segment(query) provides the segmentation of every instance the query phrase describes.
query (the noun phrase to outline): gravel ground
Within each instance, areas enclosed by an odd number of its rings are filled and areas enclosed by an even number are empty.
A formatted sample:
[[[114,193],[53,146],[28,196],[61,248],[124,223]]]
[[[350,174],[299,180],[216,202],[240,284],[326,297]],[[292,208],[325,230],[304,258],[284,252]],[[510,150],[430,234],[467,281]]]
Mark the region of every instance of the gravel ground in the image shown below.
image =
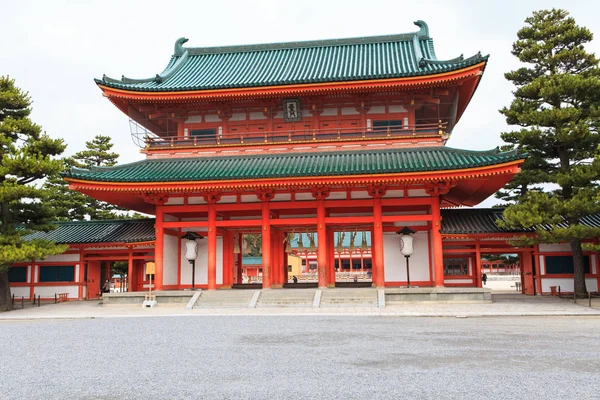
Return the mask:
[[[416,318],[372,317],[270,316],[193,316],[183,317],[10,321],[0,322],[0,399],[322,399],[462,399],[563,398],[596,399],[600,397],[600,317]]]

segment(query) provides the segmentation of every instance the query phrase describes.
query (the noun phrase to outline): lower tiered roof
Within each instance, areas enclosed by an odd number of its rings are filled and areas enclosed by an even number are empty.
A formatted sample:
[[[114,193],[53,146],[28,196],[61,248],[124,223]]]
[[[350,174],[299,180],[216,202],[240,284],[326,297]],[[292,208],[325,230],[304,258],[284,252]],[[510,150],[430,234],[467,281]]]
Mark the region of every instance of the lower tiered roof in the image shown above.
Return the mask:
[[[51,240],[61,244],[136,243],[155,241],[155,219],[148,219],[93,221],[59,222],[56,229],[48,232],[38,232],[25,236],[26,240],[42,239]],[[520,234],[534,231],[534,229],[506,229],[499,226],[497,221],[502,219],[502,208],[474,208],[472,209],[445,209],[441,210],[442,220],[442,234],[446,235],[461,234],[486,234],[509,233]],[[582,224],[592,227],[600,227],[600,214],[586,216],[581,220]],[[309,241],[305,238],[304,243]],[[368,239],[370,244],[370,235]]]
[[[410,173],[464,169],[497,165],[525,158],[513,151],[501,152],[497,149],[486,151],[473,151],[456,149],[445,147],[399,149],[298,153],[209,157],[152,159],[111,167],[93,167],[89,169],[72,168],[64,177],[80,180],[102,182],[179,182],[277,178],[337,176]]]

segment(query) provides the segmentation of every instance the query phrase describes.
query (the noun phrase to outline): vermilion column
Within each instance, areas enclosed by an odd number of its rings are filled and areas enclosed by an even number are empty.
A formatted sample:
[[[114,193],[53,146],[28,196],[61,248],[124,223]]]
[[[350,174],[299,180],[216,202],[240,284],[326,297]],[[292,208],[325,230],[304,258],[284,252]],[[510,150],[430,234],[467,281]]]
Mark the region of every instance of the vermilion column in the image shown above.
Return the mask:
[[[270,206],[268,198],[263,197],[262,202],[262,265],[263,273],[262,277],[263,287],[265,289],[271,288],[271,235],[270,212]]]
[[[164,248],[164,230],[163,225],[164,215],[163,206],[159,205],[156,205],[156,211],[155,230],[156,234],[155,245],[155,261],[154,290],[162,290],[163,282],[163,270]]]
[[[271,274],[271,285],[279,285],[280,281],[280,273],[279,248],[278,243],[279,231],[275,228],[271,228],[271,270],[270,268]]]
[[[327,247],[328,249],[327,231],[325,223],[325,209],[324,196],[320,195],[317,199],[317,228],[318,240],[317,257],[318,279],[318,288],[327,288],[329,283],[328,274],[328,266],[327,262],[328,254]]]
[[[243,281],[243,272],[242,259],[243,255],[242,252],[243,238],[243,234],[240,232],[238,235],[238,246],[239,252],[237,255],[237,283],[242,285]]]
[[[444,287],[443,251],[442,240],[440,229],[441,229],[440,201],[439,196],[435,195],[432,198],[431,210],[432,216],[432,236],[433,246],[434,278],[434,287]]]
[[[374,222],[373,231],[372,249],[373,267],[374,274],[373,279],[376,287],[383,288],[385,279],[384,278],[383,251],[383,234],[382,211],[381,198],[379,195],[375,195],[373,199],[374,204],[373,209]]]
[[[478,287],[482,287],[481,280],[482,271],[481,268],[481,257],[480,246],[480,242],[478,239],[476,242],[476,251],[475,256],[476,260],[475,265],[475,286]]]
[[[134,272],[133,252],[131,247],[129,248],[128,257],[128,267],[127,280],[127,284],[128,286],[127,291],[132,291],[131,288],[131,279],[133,278]]]
[[[215,204],[208,204],[208,290],[216,290],[216,282],[217,240],[216,217],[216,211]]]
[[[336,265],[335,260],[335,252],[334,233],[333,229],[326,229],[327,241],[327,258],[329,285],[333,287],[336,281],[336,273],[335,269]]]

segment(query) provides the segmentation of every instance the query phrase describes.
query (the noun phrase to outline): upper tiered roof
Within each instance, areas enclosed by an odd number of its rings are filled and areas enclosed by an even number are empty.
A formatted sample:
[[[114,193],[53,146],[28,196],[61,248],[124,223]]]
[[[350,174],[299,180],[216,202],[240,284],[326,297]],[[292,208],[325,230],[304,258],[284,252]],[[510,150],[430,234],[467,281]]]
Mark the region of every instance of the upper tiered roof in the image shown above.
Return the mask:
[[[455,71],[486,61],[487,57],[479,53],[469,58],[458,57],[450,60],[437,60],[426,22],[415,21],[421,29],[417,32],[395,35],[329,40],[222,47],[186,48],[182,46],[189,39],[181,38],[176,42],[173,56],[164,71],[151,78],[143,79],[131,79],[124,76],[119,80],[104,76],[96,81],[99,85],[109,88],[138,92],[173,92],[211,90],[359,81],[425,76]]]

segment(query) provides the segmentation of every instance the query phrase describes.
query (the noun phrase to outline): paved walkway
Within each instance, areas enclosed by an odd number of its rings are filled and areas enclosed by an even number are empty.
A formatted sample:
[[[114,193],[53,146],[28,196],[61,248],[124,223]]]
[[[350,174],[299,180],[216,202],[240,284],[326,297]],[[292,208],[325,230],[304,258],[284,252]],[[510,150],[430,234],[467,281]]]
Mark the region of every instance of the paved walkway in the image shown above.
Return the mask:
[[[168,316],[236,315],[346,315],[444,317],[489,317],[512,316],[600,316],[600,299],[593,299],[592,308],[588,307],[588,300],[579,300],[577,305],[570,300],[547,296],[527,296],[520,294],[506,293],[493,295],[493,302],[489,304],[451,304],[413,303],[387,307],[382,309],[361,307],[345,308],[258,308],[254,309],[238,308],[211,308],[186,310],[182,304],[172,305],[160,305],[153,309],[130,305],[117,305],[103,306],[101,301],[71,301],[64,303],[50,304],[0,313],[0,320],[31,319],[71,319]]]

